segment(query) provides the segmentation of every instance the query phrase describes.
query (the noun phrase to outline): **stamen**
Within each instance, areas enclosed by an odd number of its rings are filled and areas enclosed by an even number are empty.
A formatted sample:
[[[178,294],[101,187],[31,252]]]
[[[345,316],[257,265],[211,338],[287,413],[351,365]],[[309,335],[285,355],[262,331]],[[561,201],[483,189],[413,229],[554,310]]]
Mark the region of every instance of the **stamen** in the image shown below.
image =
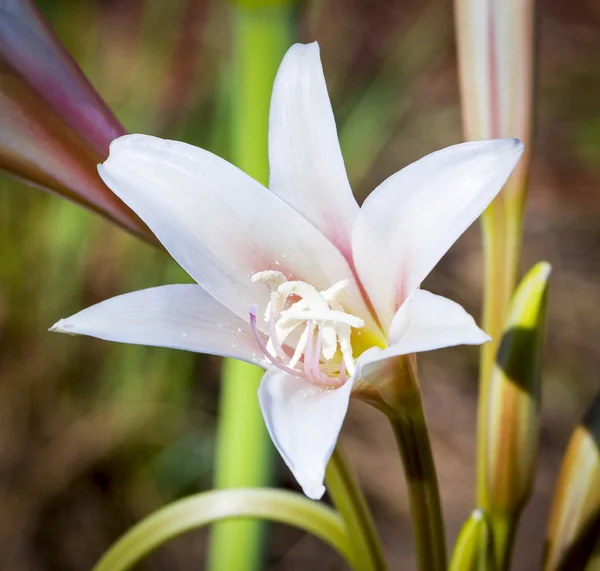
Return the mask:
[[[322,322],[318,327],[318,332],[313,356],[312,365],[311,369],[314,376],[321,382],[327,384],[331,383],[332,379],[323,373],[320,367],[320,359],[322,342],[323,338],[324,325]]]
[[[286,355],[282,347],[278,337],[276,328],[277,320],[276,318],[278,309],[276,306],[276,294],[272,292],[271,296],[270,313],[269,326],[270,336],[270,340],[273,346],[276,355],[281,359],[286,358]]]
[[[269,338],[266,344],[258,330],[256,320],[257,306],[250,307],[250,324],[259,348],[270,362],[282,370],[296,377],[304,378],[314,384],[327,387],[340,386],[356,371],[351,341],[352,329],[360,329],[366,325],[363,320],[346,312],[338,299],[347,290],[349,280],[341,280],[327,289],[320,291],[308,283],[300,281],[288,281],[283,273],[272,270],[255,273],[251,281],[267,283],[271,290],[270,300],[265,309],[264,318],[268,328]],[[295,347],[290,358],[288,347]],[[303,330],[299,336],[296,330],[301,326]],[[290,301],[290,296],[296,297],[295,301]],[[302,360],[301,368],[296,368]]]
[[[293,295],[297,295],[303,298],[311,307],[320,309],[323,311],[329,311],[329,305],[316,288],[304,282],[298,281],[292,281],[290,282],[286,282],[278,286],[278,292],[282,294]]]
[[[337,301],[338,296],[343,293],[349,285],[349,280],[345,279],[338,282],[326,290],[320,293],[326,301],[330,303],[333,301]]]
[[[306,327],[301,335],[293,355],[289,363],[289,367],[295,367],[306,350],[308,338],[308,327]]]
[[[271,363],[279,368],[292,375],[301,378],[304,376],[299,372],[286,366],[281,360],[274,357],[269,352],[258,331],[256,321],[256,313],[257,309],[256,306],[251,306],[249,309],[250,323],[253,334],[258,345],[261,350]]]
[[[256,273],[251,276],[251,281],[254,283],[261,281],[268,284],[272,289],[277,289],[279,286],[287,281],[287,279],[283,273],[278,271],[272,270],[267,270]]]
[[[345,324],[355,328],[362,328],[365,324],[363,320],[357,317],[342,311],[336,311],[328,308],[326,311],[319,310],[313,311],[309,310],[301,311],[297,311],[285,310],[281,312],[281,316],[286,319],[302,320],[325,321],[332,322],[338,324]]]
[[[306,348],[304,354],[304,373],[306,377],[310,380],[314,382],[312,375],[311,366],[312,355],[313,349],[314,329],[307,324],[307,332],[308,332]]]
[[[304,360],[304,374],[307,379],[314,384],[322,386],[332,386],[332,379],[322,373],[319,368],[319,360],[315,350],[314,341],[315,343],[314,334],[315,324],[311,323],[308,327],[309,329],[308,340]]]

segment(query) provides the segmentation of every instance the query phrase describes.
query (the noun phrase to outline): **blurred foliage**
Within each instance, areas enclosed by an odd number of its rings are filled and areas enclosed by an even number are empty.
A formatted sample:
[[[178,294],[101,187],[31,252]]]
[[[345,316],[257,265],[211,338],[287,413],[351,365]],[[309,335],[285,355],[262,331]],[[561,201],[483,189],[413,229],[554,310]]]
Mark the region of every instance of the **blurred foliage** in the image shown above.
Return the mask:
[[[190,280],[170,259],[78,207],[0,176],[0,547],[0,568],[28,570],[77,570],[89,568],[110,543],[138,519],[179,496],[211,487],[219,360],[157,348],[122,346],[96,340],[50,335],[45,330],[58,319],[112,295],[156,285]],[[545,372],[540,466],[533,500],[524,517],[522,545],[517,547],[515,569],[529,569],[540,562],[547,507],[568,435],[598,385],[600,308],[600,167],[600,12],[594,0],[570,4],[550,0],[541,6],[540,103],[537,143],[525,232],[524,267],[539,259],[549,259],[555,269]],[[450,0],[329,1],[304,3],[298,12],[298,32],[303,41],[318,39],[351,180],[360,200],[382,180],[412,160],[461,138]],[[128,130],[182,139],[228,157],[231,33],[229,4],[205,0],[46,0],[37,2],[62,41]],[[421,362],[426,408],[429,412],[451,540],[472,505],[476,351],[465,348],[428,354]],[[389,435],[362,407],[355,408],[345,436],[373,504],[392,567],[413,568],[410,533],[403,543],[386,531],[408,521],[406,499],[392,494],[383,474],[399,468],[391,460]],[[481,292],[481,260],[476,227],[463,238],[435,271],[426,287],[463,303],[473,313],[478,315]],[[292,530],[276,530],[270,554],[273,569],[334,569],[340,563],[323,545]],[[204,552],[204,534],[179,539],[161,550],[147,564],[148,569],[195,569]]]

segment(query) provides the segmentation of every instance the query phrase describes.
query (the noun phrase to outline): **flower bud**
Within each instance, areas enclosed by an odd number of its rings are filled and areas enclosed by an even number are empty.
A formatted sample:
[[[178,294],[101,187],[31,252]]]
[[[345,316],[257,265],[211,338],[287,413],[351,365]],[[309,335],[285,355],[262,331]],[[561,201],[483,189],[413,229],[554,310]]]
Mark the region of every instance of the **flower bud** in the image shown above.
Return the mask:
[[[491,371],[511,297],[516,284],[521,240],[523,210],[532,147],[533,103],[535,60],[535,0],[504,0],[500,2],[487,2],[479,0],[455,0],[455,15],[463,128],[465,139],[470,140],[516,137],[524,143],[525,152],[502,191],[482,216],[483,238],[486,257],[486,284],[483,328],[492,338],[492,342],[483,348],[481,378],[487,380]]]
[[[513,298],[505,328],[491,376],[486,406],[488,423],[486,437],[485,477],[487,505],[481,505],[492,518],[496,514],[518,514],[529,499],[533,483],[539,438],[540,380],[541,359],[544,337],[548,279],[551,267],[542,261],[532,268],[520,284]]]
[[[600,562],[600,392],[582,421],[573,432],[562,466],[554,496],[547,535],[544,562],[544,571],[576,569],[597,570]]]
[[[450,566],[448,571],[478,571],[482,569],[493,571],[495,563],[493,558],[492,537],[489,523],[482,510],[475,509],[464,525],[456,542]]]
[[[106,159],[110,142],[126,132],[60,43],[31,0],[7,0],[0,5],[0,167],[24,181],[67,197],[100,213],[131,231],[153,241],[152,235],[140,219],[106,187],[97,174],[96,165]]]

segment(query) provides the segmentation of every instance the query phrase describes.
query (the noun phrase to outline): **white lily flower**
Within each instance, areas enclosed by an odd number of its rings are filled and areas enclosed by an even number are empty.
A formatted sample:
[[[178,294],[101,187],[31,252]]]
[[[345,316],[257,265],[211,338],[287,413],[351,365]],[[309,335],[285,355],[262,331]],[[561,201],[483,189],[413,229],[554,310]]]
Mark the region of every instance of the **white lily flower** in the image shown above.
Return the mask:
[[[266,368],[257,396],[272,440],[307,496],[317,499],[324,495],[324,473],[339,434],[353,390],[392,374],[386,364],[397,356],[461,344],[480,344],[490,340],[463,308],[452,301],[419,289],[420,284],[448,249],[499,192],[522,153],[522,145],[515,139],[464,143],[435,152],[397,172],[380,185],[359,208],[353,196],[343,162],[317,44],[291,46],[275,79],[271,105],[269,141],[270,190],[212,153],[183,143],[142,135],[128,135],[112,142],[108,160],[98,168],[105,183],[144,220],[160,241],[199,285],[169,285],[127,294],[102,302],[55,324],[53,331],[87,335],[119,342],[163,346],[234,357]]]

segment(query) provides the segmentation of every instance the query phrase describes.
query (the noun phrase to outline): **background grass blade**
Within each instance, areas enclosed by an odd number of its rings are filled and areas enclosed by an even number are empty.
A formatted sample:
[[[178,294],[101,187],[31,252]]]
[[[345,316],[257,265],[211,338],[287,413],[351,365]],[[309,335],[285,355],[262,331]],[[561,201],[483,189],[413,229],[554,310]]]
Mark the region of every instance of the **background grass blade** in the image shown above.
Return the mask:
[[[285,52],[293,42],[292,26],[293,12],[290,2],[275,3],[243,2],[233,6],[234,51],[232,92],[232,161],[243,170],[264,184],[268,184],[268,117],[271,93],[276,72]],[[222,383],[214,484],[218,488],[264,486],[271,481],[273,447],[266,430],[258,404],[257,390],[263,371],[244,362],[226,361],[222,370]],[[214,527],[209,550],[209,568],[213,571],[251,571],[261,568],[263,555],[265,526],[261,521],[223,523]]]

